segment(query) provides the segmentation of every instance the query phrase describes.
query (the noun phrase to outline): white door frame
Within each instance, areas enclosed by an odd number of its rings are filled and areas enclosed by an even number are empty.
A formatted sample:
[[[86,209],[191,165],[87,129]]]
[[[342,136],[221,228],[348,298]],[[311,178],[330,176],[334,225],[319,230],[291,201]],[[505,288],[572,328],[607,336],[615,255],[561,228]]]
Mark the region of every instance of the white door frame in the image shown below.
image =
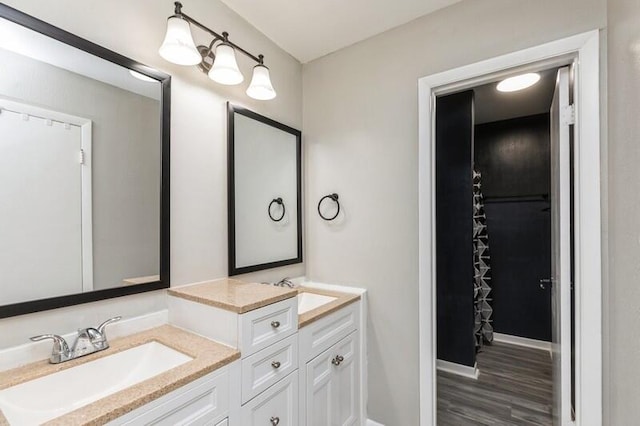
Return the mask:
[[[94,291],[93,278],[93,246],[92,203],[92,120],[64,113],[42,107],[33,105],[20,100],[0,96],[0,113],[2,109],[43,119],[80,127],[81,135],[82,162],[81,175],[81,233],[82,255],[82,292]]]
[[[419,112],[419,309],[420,387],[420,425],[425,426],[436,425],[436,335],[435,200],[435,95],[475,86],[489,75],[495,77],[517,69],[542,69],[541,64],[560,65],[558,61],[576,58],[576,111],[574,169],[575,288],[576,366],[576,423],[582,426],[602,424],[602,386],[601,263],[600,164],[600,98],[599,75],[599,30],[588,32],[421,78],[418,82]]]

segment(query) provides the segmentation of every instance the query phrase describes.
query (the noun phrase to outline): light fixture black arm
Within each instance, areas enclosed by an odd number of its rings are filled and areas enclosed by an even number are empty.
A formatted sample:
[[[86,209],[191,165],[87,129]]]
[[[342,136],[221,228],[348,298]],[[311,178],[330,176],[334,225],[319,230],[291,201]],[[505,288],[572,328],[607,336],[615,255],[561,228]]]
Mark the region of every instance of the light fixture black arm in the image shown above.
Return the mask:
[[[223,31],[221,35],[207,27],[188,15],[182,12],[182,6],[181,2],[174,2],[175,8],[174,14],[214,36],[214,40],[210,43],[210,49],[216,41],[223,41],[253,60],[262,65],[264,62],[264,56],[260,54],[257,57],[234,43],[228,40],[229,33]]]

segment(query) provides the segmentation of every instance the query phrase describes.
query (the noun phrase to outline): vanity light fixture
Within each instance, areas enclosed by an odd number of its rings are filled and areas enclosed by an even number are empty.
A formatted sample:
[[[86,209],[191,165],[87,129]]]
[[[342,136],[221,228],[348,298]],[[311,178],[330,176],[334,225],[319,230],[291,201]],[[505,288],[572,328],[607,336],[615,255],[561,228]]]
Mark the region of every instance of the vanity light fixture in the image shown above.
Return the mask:
[[[234,85],[239,84],[245,79],[238,67],[233,47],[228,42],[223,42],[216,47],[215,54],[215,59],[211,68],[208,73],[208,75],[212,80],[224,85]]]
[[[175,10],[173,15],[168,18],[165,38],[159,50],[159,54],[168,61],[180,65],[190,66],[197,65],[200,70],[206,73],[212,80],[224,85],[235,85],[244,82],[244,77],[238,66],[235,55],[236,50],[258,63],[253,70],[252,80],[246,91],[247,95],[258,100],[270,100],[277,96],[270,79],[269,70],[264,64],[264,55],[256,56],[230,41],[228,32],[217,33],[182,12],[182,6],[181,2],[175,2]],[[209,46],[195,45],[191,32],[190,23],[213,36]]]
[[[536,73],[528,73],[508,78],[500,82],[497,86],[497,90],[501,92],[513,92],[525,89],[532,86],[537,83],[540,79],[540,74]]]
[[[252,80],[246,92],[249,97],[260,100],[269,100],[276,97],[276,93],[271,83],[268,68],[262,64],[259,64],[254,67]]]

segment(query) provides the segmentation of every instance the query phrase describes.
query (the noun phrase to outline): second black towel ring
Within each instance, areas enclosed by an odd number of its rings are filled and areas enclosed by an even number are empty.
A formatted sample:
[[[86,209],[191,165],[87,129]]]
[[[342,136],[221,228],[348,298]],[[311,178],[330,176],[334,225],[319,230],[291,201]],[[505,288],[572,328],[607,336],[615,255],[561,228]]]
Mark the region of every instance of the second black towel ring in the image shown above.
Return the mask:
[[[335,219],[337,219],[336,218],[340,212],[340,205],[339,200],[338,202],[339,197],[337,193],[334,193],[323,196],[319,201],[317,209],[319,214],[321,218],[327,221],[331,221]],[[337,206],[337,210],[334,216],[330,217],[327,217],[323,215],[320,208],[323,201],[328,198],[335,202]]]
[[[278,198],[273,199],[270,203],[268,207],[268,213],[271,220],[275,222],[279,222],[280,221],[284,218],[286,209],[283,201],[282,198],[278,197]],[[271,208],[274,203],[279,204],[282,208],[282,213],[280,217],[275,219],[271,212]]]

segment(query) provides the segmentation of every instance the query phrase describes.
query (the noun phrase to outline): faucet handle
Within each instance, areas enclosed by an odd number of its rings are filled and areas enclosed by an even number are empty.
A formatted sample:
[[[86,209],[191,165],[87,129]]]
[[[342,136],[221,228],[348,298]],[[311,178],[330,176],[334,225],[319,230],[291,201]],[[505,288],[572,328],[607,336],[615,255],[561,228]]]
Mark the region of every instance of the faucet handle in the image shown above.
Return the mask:
[[[97,328],[98,333],[99,333],[106,339],[105,329],[107,325],[108,325],[121,320],[122,318],[121,316],[117,316],[107,320],[100,324]]]
[[[285,287],[286,286],[290,288],[294,288],[295,287],[293,283],[289,277],[285,277],[276,283],[275,286]]]
[[[105,336],[96,329],[91,327],[84,329],[79,329],[78,332],[78,336],[80,337],[88,338],[92,343],[98,341],[103,341]]]
[[[93,352],[93,348],[102,347],[104,346],[105,338],[94,328],[90,327],[88,328],[82,328],[78,330],[76,339],[70,351],[76,356],[80,356]]]
[[[54,341],[52,353],[54,355],[65,354],[69,354],[69,348],[67,343],[65,339],[59,335],[51,334],[46,334],[42,335],[39,335],[31,337],[30,340],[35,341],[39,341],[46,340],[50,339]]]

